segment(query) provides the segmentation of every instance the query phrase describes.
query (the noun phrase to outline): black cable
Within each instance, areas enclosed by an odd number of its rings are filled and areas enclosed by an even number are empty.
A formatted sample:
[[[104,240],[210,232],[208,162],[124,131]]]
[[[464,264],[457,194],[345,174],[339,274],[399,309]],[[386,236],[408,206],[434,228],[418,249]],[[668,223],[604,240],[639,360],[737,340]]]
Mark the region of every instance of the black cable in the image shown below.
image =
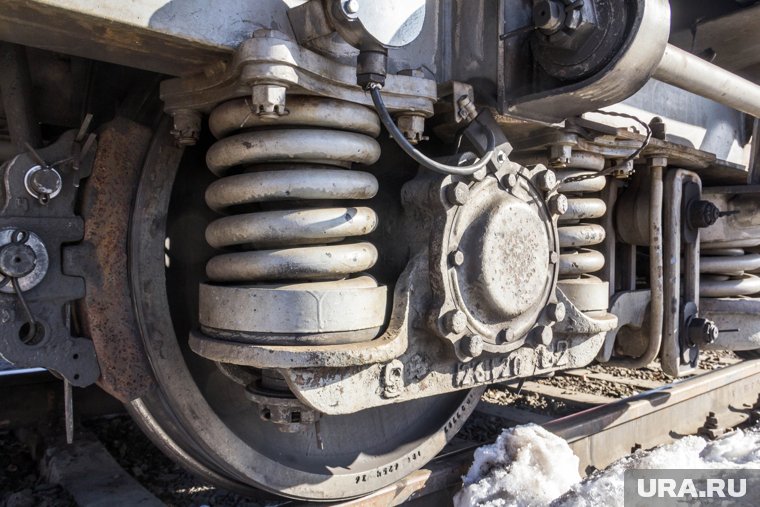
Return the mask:
[[[372,99],[381,121],[392,137],[405,153],[421,165],[426,168],[442,174],[461,176],[469,176],[484,168],[491,160],[494,154],[496,141],[494,133],[488,129],[485,129],[488,135],[487,153],[473,164],[466,166],[453,166],[440,163],[426,156],[414,147],[405,137],[392,118],[382,98],[380,85],[376,84],[368,86]]]
[[[563,179],[561,183],[568,183],[582,181],[595,178],[602,176],[608,176],[615,172],[619,167],[623,167],[640,156],[642,152],[646,149],[650,142],[652,137],[652,131],[650,125],[639,118],[629,114],[609,111],[597,110],[592,113],[629,119],[638,123],[644,127],[646,134],[645,138],[641,145],[629,156],[621,162],[614,165],[602,171]]]

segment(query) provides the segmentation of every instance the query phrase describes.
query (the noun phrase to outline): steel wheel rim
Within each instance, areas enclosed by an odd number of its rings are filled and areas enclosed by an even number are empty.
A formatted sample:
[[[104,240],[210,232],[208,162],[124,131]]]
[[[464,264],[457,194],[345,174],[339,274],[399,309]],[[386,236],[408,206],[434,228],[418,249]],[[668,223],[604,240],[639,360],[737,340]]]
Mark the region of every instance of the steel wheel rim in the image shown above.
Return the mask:
[[[349,452],[316,451],[303,441],[306,437],[272,433],[255,420],[253,408],[239,409],[244,396],[241,387],[224,385],[221,374],[198,380],[197,361],[206,361],[194,355],[189,366],[178,341],[171,318],[164,254],[169,203],[182,152],[175,147],[164,121],[149,151],[135,201],[130,234],[130,273],[134,305],[140,329],[158,386],[157,391],[133,403],[131,411],[163,449],[209,480],[239,490],[254,486],[277,494],[299,499],[334,500],[355,497],[376,490],[405,476],[433,458],[457,432],[477,404],[481,389],[434,398],[332,419],[328,418],[321,423],[325,449],[340,447],[340,431],[349,426],[379,430],[381,434],[367,435]],[[262,438],[278,440],[282,442],[300,440],[300,447],[273,452],[272,445],[262,445]],[[163,404],[175,419],[175,424],[165,424],[153,413],[161,414],[158,404]],[[233,403],[231,412],[220,414],[221,392]],[[252,435],[250,427],[259,430],[258,441],[249,442],[244,437]],[[397,434],[404,427],[410,434],[405,439]],[[436,422],[421,424],[420,414]],[[296,455],[300,452],[312,453],[312,457]],[[241,431],[241,419],[249,428]],[[240,394],[230,394],[230,389],[237,389]],[[323,472],[316,471],[321,461]]]

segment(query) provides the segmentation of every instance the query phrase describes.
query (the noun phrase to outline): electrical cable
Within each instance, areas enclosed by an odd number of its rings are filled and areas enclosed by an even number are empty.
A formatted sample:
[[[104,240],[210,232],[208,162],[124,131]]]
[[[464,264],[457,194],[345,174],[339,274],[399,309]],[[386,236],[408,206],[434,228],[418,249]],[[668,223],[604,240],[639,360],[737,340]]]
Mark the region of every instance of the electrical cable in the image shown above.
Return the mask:
[[[473,164],[465,166],[453,166],[440,163],[428,157],[414,147],[405,137],[392,118],[382,98],[381,87],[378,83],[371,83],[368,87],[374,104],[381,121],[392,137],[405,153],[422,166],[436,172],[448,175],[469,176],[483,169],[491,160],[495,151],[496,137],[490,129],[485,129],[488,136],[487,152]]]

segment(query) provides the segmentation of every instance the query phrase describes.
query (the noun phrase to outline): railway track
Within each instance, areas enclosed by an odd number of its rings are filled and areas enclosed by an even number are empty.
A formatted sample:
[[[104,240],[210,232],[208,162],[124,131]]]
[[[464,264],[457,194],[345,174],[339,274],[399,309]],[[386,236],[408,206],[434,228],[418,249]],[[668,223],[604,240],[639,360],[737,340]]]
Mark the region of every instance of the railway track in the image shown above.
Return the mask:
[[[560,387],[549,379],[499,387],[514,392],[528,393],[563,404],[569,414],[558,417],[528,409],[482,401],[475,416],[500,428],[529,423],[539,424],[565,439],[580,459],[582,473],[600,469],[639,448],[647,449],[670,442],[684,435],[703,434],[714,437],[749,420],[757,420],[760,388],[760,361],[737,361],[722,368],[710,371],[699,371],[691,377],[668,384],[647,379],[622,377],[603,372],[584,369],[565,372],[561,378],[568,385],[602,382],[640,392],[622,399]],[[472,461],[473,450],[489,441],[485,439],[456,438],[433,462],[399,482],[365,497],[337,504],[343,506],[426,505],[434,502],[446,506]],[[21,427],[60,416],[62,408],[62,385],[47,372],[0,373],[0,388],[4,393],[4,402],[0,408],[0,430]],[[115,401],[97,389],[77,390],[75,402],[79,418],[84,419],[123,412]],[[89,503],[79,499],[76,491],[70,491],[81,506]],[[297,502],[279,502],[275,505],[304,505]],[[92,498],[92,490],[87,490],[88,498]]]

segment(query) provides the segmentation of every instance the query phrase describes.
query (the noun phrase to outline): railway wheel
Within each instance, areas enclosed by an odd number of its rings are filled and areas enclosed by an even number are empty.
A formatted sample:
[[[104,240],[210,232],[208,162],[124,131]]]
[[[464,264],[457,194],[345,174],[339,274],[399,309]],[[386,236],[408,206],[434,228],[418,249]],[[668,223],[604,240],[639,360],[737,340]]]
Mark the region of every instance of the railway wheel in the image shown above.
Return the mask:
[[[290,498],[327,501],[361,496],[398,480],[431,460],[465,421],[480,394],[479,389],[426,398],[342,416],[325,416],[296,434],[283,432],[260,416],[260,410],[217,364],[194,353],[187,344],[190,331],[198,325],[198,284],[203,280],[205,263],[214,254],[202,236],[211,215],[204,203],[204,190],[213,179],[204,162],[205,147],[180,150],[169,132],[169,121],[163,121],[149,150],[136,192],[129,224],[128,268],[133,301],[122,302],[133,306],[154,381],[151,391],[130,403],[129,410],[140,426],[166,454],[212,483],[247,493],[260,489]],[[99,193],[122,192],[126,189],[98,188]]]

